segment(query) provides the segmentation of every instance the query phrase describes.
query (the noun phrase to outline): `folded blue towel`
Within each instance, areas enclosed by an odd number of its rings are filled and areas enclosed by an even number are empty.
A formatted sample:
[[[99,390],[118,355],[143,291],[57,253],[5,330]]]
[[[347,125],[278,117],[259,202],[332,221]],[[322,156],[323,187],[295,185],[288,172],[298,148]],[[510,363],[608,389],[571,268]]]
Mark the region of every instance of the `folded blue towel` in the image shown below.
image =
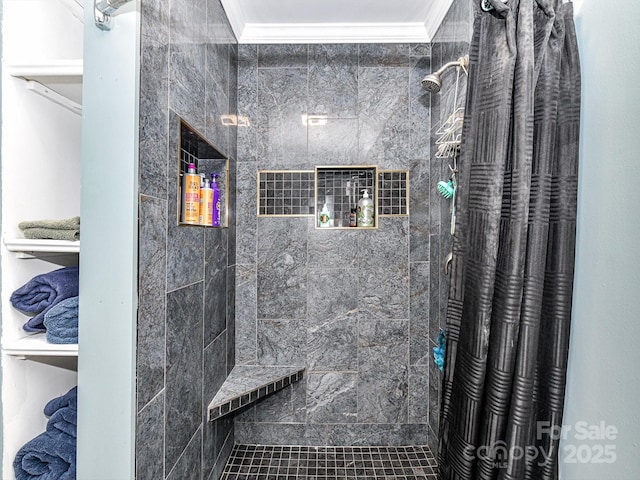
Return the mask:
[[[77,415],[77,387],[73,387],[66,393],[49,401],[44,408],[45,415],[50,417],[45,432],[26,443],[18,452],[13,463],[16,480],[76,480]]]
[[[77,386],[75,386],[66,393],[49,401],[44,408],[44,413],[47,417],[51,417],[54,413],[60,409],[67,407],[71,407],[72,409],[77,410]]]
[[[26,443],[18,452],[13,463],[16,480],[76,480],[76,444],[58,441],[46,431]]]
[[[49,401],[44,408],[44,412],[46,416],[50,417],[47,423],[46,430],[52,437],[62,442],[75,443],[77,436],[77,387],[74,387],[66,393]]]
[[[34,277],[28,282],[12,293],[10,300],[12,305],[17,309],[27,314],[37,314],[23,325],[23,329],[28,332],[45,332],[45,328],[43,322],[46,312],[61,301],[71,297],[78,296],[79,278],[79,270],[78,266],[63,268]]]
[[[70,443],[75,442],[77,435],[77,410],[70,407],[65,407],[57,410],[50,418],[46,427],[46,431],[55,438]]]
[[[43,324],[46,329],[46,338],[48,342],[56,344],[67,344],[78,343],[78,297],[74,296],[66,299],[54,306],[45,313]]]

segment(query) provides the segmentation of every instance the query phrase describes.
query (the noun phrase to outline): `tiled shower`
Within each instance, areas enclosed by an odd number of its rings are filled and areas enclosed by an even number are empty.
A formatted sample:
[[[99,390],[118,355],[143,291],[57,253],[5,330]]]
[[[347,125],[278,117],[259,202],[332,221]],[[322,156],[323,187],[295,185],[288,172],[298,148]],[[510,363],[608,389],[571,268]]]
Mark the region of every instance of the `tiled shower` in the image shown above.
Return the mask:
[[[156,0],[142,3],[142,38],[140,178],[140,279],[137,386],[138,412],[136,447],[137,478],[219,479],[233,444],[321,446],[401,446],[437,444],[440,372],[433,362],[432,349],[443,326],[447,284],[443,268],[450,247],[449,202],[438,195],[434,185],[448,175],[447,161],[435,158],[434,132],[453,107],[452,78],[445,75],[443,92],[435,96],[421,90],[420,80],[431,70],[466,53],[470,28],[470,4],[456,0],[432,44],[365,44],[237,45],[219,0],[203,2],[173,1],[169,10]],[[259,171],[309,171],[321,165],[377,165],[379,169],[408,172],[409,198],[407,214],[381,217],[373,230],[317,230],[315,216],[258,216]],[[208,229],[176,226],[177,130],[180,116],[230,158],[229,229]],[[207,423],[205,408],[234,365],[305,365],[305,378],[232,416]],[[235,115],[249,120],[241,126],[222,125],[220,115]],[[326,125],[304,125],[302,115],[323,115]]]
[[[254,444],[357,445],[423,443],[427,436],[429,369],[428,317],[418,304],[428,302],[428,275],[423,274],[428,264],[428,234],[412,222],[412,215],[378,218],[378,229],[369,231],[317,230],[315,217],[256,217],[256,175],[261,169],[312,169],[318,165],[375,165],[383,169],[409,171],[410,179],[424,178],[429,167],[422,152],[429,152],[429,95],[421,95],[420,80],[430,69],[429,45],[348,45],[239,45],[239,114],[254,120],[251,128],[239,129],[238,135],[237,294],[236,327],[236,361],[240,364],[307,365],[307,378],[236,417],[235,442]],[[411,180],[410,212],[428,212],[428,184]],[[325,116],[326,125],[303,125],[301,113]]]

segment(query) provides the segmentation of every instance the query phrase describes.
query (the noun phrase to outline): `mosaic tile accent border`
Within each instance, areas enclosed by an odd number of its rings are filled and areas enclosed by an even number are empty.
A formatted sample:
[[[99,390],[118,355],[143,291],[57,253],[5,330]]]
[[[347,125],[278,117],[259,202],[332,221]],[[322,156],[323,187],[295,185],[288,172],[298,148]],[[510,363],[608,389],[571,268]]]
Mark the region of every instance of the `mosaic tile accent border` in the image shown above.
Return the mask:
[[[315,185],[314,176],[314,171],[297,170],[265,170],[258,172],[258,216],[306,216],[314,214],[314,189]]]
[[[378,181],[378,208],[380,216],[405,216],[409,214],[409,171],[380,170]]]
[[[236,365],[231,372],[209,405],[208,410],[208,420],[212,421],[230,413],[301,380],[304,376],[305,367],[296,367]]]
[[[343,480],[370,479],[405,480],[437,480],[436,460],[427,446],[388,447],[384,446],[360,447],[334,447],[235,445],[224,470],[221,480]]]
[[[375,191],[374,200],[378,202],[378,216],[407,216],[409,212],[409,172],[405,170],[380,170],[373,166],[338,166],[334,167],[317,167],[315,171],[299,170],[263,170],[258,172],[258,216],[312,216],[319,212],[326,202],[337,227],[348,227],[350,209],[357,207],[357,202],[362,196],[362,190],[366,188],[370,194]],[[378,171],[378,180],[376,187],[375,175]]]

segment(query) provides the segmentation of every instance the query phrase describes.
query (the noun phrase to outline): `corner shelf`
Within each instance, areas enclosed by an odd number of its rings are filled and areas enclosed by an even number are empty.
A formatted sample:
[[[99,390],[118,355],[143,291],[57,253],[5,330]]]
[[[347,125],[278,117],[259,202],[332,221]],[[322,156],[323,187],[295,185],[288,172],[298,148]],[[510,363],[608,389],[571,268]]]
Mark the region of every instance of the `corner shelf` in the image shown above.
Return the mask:
[[[232,370],[208,407],[208,421],[212,421],[257,401],[262,398],[282,389],[304,378],[305,366],[272,366],[236,365]]]
[[[9,65],[7,69],[11,76],[21,78],[27,81],[27,88],[76,113],[80,114],[82,109],[82,86],[83,60],[58,60],[39,64],[37,63],[31,64]]]
[[[78,357],[78,344],[54,344],[47,342],[44,334],[35,334],[6,342],[2,347],[2,351],[8,355],[24,358],[31,356],[62,357]]]
[[[4,240],[5,245],[8,250],[12,252],[20,253],[22,258],[31,258],[29,257],[45,254],[77,254],[80,250],[80,241],[27,239],[21,238],[10,238]]]

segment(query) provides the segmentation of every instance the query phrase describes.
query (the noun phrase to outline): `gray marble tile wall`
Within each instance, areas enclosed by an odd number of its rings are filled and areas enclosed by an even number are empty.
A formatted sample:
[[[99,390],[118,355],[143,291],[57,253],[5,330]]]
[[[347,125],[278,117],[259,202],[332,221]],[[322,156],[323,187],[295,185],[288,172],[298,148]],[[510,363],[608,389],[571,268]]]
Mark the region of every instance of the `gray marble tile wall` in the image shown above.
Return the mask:
[[[236,415],[235,438],[238,443],[331,445],[389,445],[426,444],[429,424],[429,379],[432,360],[429,338],[431,287],[431,237],[435,232],[430,222],[431,202],[430,95],[421,90],[420,79],[431,70],[431,45],[413,44],[318,44],[309,45],[239,45],[238,113],[250,119],[250,126],[238,129],[236,316],[236,363],[250,365],[306,365],[306,378]],[[377,231],[316,230],[314,218],[257,218],[257,171],[263,169],[312,169],[317,165],[356,165],[375,164],[384,169],[401,169],[410,171],[410,216],[381,218]],[[306,126],[302,121],[303,114],[328,116],[326,126]]]
[[[233,443],[233,422],[228,419],[206,422],[206,407],[235,363],[235,287],[236,265],[235,188],[237,147],[236,128],[222,125],[220,115],[237,113],[237,44],[219,0],[194,1],[190,0],[142,0],[140,104],[139,225],[139,299],[137,359],[136,479],[202,480],[219,478]],[[178,145],[179,117],[183,118],[230,158],[230,227],[223,229],[177,226]]]
[[[450,200],[446,200],[436,191],[435,186],[439,180],[448,180],[450,176],[449,165],[453,165],[453,158],[441,159],[436,158],[436,141],[439,136],[436,132],[456,108],[464,107],[466,96],[466,75],[451,67],[442,75],[442,88],[440,93],[431,95],[431,161],[430,204],[429,265],[422,274],[430,277],[428,302],[429,316],[428,334],[429,350],[437,345],[440,330],[445,329],[446,317],[446,308],[449,284],[448,276],[444,271],[444,263],[452,245]],[[455,60],[468,53],[472,30],[473,12],[471,0],[455,0],[434,37],[432,45],[432,66],[434,71],[446,63]],[[442,374],[432,360],[429,365],[428,446],[437,453]],[[464,165],[457,165],[461,170]]]

